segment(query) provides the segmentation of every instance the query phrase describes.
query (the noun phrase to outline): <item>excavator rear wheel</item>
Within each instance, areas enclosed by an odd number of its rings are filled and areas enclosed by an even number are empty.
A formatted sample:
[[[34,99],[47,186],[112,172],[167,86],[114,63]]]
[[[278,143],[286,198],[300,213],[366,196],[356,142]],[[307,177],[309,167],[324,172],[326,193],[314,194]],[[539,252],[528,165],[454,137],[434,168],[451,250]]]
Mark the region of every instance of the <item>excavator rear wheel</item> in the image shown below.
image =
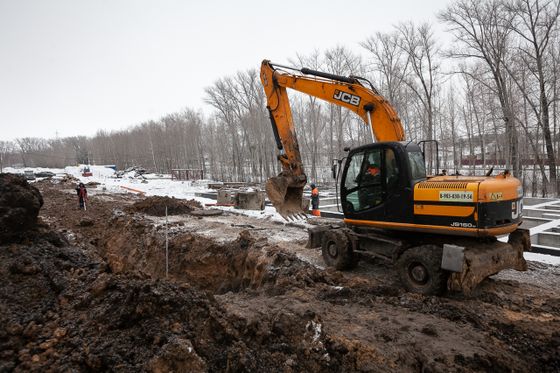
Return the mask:
[[[328,266],[336,268],[338,270],[347,270],[356,266],[357,262],[353,252],[350,240],[346,234],[342,229],[332,229],[325,232],[322,241],[322,255],[325,262]]]
[[[400,257],[397,262],[397,268],[401,282],[408,291],[428,295],[437,295],[441,294],[446,290],[449,273],[441,268],[442,248],[435,245],[423,245],[408,249]]]

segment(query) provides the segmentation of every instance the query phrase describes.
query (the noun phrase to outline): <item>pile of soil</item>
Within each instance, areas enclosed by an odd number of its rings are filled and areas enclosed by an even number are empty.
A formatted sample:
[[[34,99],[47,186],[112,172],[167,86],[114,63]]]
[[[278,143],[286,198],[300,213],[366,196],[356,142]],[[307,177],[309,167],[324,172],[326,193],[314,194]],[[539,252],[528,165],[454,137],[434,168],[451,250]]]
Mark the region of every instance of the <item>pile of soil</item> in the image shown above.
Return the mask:
[[[168,215],[174,215],[187,214],[195,209],[201,209],[202,205],[197,201],[193,199],[189,200],[183,200],[174,198],[158,196],[153,196],[145,198],[146,199],[135,203],[128,209],[133,212],[139,212],[154,216],[165,216],[166,210]]]
[[[306,361],[306,354],[313,356],[312,338],[307,345],[302,344],[300,353],[292,356],[293,348],[280,347],[287,334],[282,331],[261,329],[256,325],[246,325],[245,321],[226,314],[211,296],[185,283],[180,285],[128,274],[112,275],[103,261],[72,246],[57,247],[47,240],[37,240],[29,245],[0,246],[0,296],[2,300],[0,304],[0,371],[43,371],[47,369],[54,371],[118,370],[123,371],[214,371],[273,370],[291,358],[300,366],[306,366],[317,372],[327,366]],[[301,324],[297,337],[301,341],[305,341],[305,324],[315,319],[313,315],[292,317],[290,322]],[[266,341],[262,347],[258,341]]]
[[[11,174],[0,174],[0,241],[10,241],[20,237],[22,233],[35,227],[37,222],[37,218],[39,211],[43,204],[43,199],[38,189],[30,185],[23,176]]]

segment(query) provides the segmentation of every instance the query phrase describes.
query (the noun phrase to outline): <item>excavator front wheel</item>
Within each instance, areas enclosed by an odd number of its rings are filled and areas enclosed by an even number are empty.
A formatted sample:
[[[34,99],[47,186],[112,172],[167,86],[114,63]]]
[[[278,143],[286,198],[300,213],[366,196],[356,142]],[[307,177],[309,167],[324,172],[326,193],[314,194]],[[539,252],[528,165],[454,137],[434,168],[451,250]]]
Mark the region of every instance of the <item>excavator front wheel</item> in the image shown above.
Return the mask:
[[[322,241],[322,255],[325,262],[328,266],[336,268],[338,270],[347,270],[356,266],[357,260],[353,252],[350,240],[342,229],[332,229],[325,232]]]
[[[446,290],[449,273],[441,268],[442,248],[435,245],[423,245],[408,249],[401,255],[397,262],[397,268],[400,279],[405,288],[409,291],[426,295],[438,295],[442,293]]]

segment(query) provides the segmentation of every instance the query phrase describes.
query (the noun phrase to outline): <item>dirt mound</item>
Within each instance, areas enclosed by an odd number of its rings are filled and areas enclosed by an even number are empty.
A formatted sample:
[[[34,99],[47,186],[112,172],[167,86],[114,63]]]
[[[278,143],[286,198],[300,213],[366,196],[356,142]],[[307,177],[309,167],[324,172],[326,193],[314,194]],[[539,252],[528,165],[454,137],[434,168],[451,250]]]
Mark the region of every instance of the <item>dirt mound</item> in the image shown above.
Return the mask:
[[[197,201],[193,199],[189,200],[183,200],[174,198],[158,196],[152,196],[144,199],[144,200],[134,203],[128,210],[134,212],[139,212],[154,216],[165,216],[166,206],[168,215],[176,215],[188,213],[193,210],[202,208],[202,205]]]
[[[8,241],[13,239],[26,231],[35,227],[39,211],[43,204],[43,199],[39,191],[28,183],[23,176],[8,174],[0,174],[0,241]]]
[[[0,371],[96,371],[117,370],[126,372],[149,371],[276,371],[287,364],[285,371],[301,370],[315,372],[352,368],[340,357],[340,347],[329,344],[327,335],[321,331],[321,320],[312,312],[282,312],[255,320],[230,314],[220,306],[212,296],[185,283],[179,285],[131,274],[112,274],[105,263],[93,253],[71,246],[57,247],[47,240],[39,239],[25,245],[0,246],[0,343]]]
[[[216,340],[232,338],[222,314],[210,298],[186,286],[180,287],[143,278],[112,275],[106,272],[107,266],[97,258],[70,247],[56,248],[44,240],[29,246],[14,246],[0,251],[0,270],[3,280],[0,286],[0,326],[0,344],[2,348],[0,359],[0,372],[13,369],[42,371],[47,368],[54,371],[110,370],[118,366],[120,371],[160,370],[200,371],[225,364],[228,348]]]

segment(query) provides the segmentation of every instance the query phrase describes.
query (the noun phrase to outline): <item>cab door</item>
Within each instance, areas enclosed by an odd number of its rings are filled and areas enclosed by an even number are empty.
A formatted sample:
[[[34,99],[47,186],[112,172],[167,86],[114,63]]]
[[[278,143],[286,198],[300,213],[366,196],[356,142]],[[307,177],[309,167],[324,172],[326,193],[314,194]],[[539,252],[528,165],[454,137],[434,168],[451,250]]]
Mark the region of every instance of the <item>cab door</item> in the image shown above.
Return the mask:
[[[342,180],[341,191],[342,208],[346,218],[361,220],[396,221],[408,221],[411,193],[407,193],[405,180],[407,175],[399,149],[393,147],[386,144],[375,144],[368,147],[356,149],[356,151],[350,154],[345,166]],[[379,175],[369,171],[376,166],[380,169]]]

